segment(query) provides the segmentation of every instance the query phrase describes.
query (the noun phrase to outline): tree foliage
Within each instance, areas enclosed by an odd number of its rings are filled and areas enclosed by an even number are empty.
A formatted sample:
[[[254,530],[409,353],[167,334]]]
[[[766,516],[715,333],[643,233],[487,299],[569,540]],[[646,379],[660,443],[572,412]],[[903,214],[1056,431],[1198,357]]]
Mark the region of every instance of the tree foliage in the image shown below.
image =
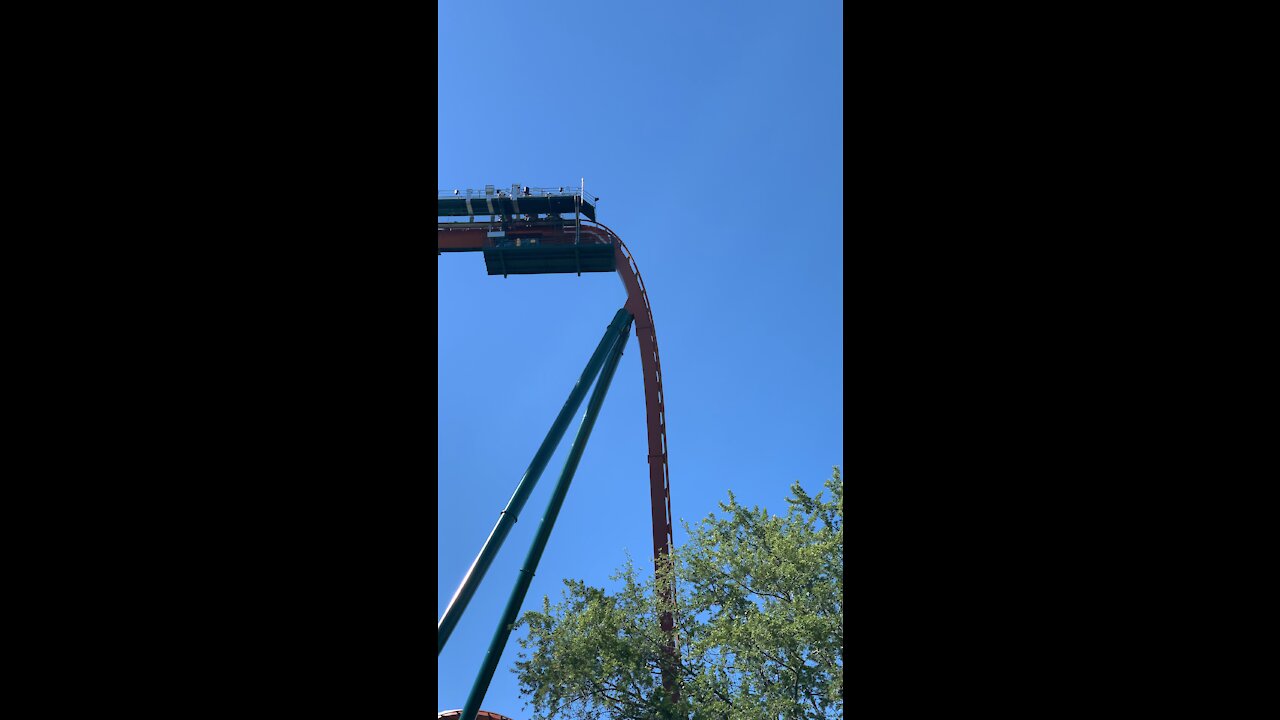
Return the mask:
[[[719,517],[713,514],[694,526],[685,525],[689,538],[662,572],[674,572],[676,583],[675,611],[678,633],[680,696],[678,703],[663,692],[660,670],[665,637],[659,619],[669,602],[656,592],[654,578],[640,579],[630,561],[613,577],[622,585],[613,593],[568,579],[559,604],[544,598],[542,611],[528,611],[520,621],[529,627],[514,671],[537,719],[578,718],[585,720],[650,720],[657,718],[757,720],[761,718],[810,719],[841,717],[843,708],[843,483],[837,467],[822,492],[811,498],[797,482],[792,485],[786,516],[775,516],[758,507],[745,508],[730,493]]]

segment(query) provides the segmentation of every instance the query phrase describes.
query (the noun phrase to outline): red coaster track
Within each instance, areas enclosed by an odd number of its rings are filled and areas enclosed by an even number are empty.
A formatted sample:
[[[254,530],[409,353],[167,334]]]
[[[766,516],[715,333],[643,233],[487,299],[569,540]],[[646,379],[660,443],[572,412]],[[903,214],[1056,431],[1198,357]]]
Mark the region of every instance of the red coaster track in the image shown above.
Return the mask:
[[[614,245],[617,270],[627,292],[626,306],[635,318],[635,330],[639,345],[644,381],[648,437],[653,548],[655,557],[669,555],[673,542],[670,503],[670,495],[661,368],[658,347],[651,308],[643,280],[633,256],[619,236],[603,224],[584,221],[581,226],[582,241],[587,242],[589,237],[597,243]],[[480,251],[492,245],[483,227],[460,227],[438,229],[438,250],[443,251]],[[531,225],[521,231],[529,234],[542,234],[545,243],[572,243],[573,239],[564,229],[556,232]],[[669,618],[664,620],[664,630],[670,630]]]
[[[603,224],[583,220],[580,225],[580,243],[613,245],[617,272],[627,292],[626,308],[635,318],[634,326],[639,345],[645,392],[653,548],[655,560],[669,556],[673,546],[669,477],[661,367],[654,323],[646,288],[634,258],[619,236]],[[438,252],[479,251],[495,246],[484,225],[468,223],[451,223],[438,226]],[[509,229],[526,237],[537,236],[544,245],[575,245],[573,225],[549,227],[540,223],[512,223]],[[661,619],[662,629],[669,634],[673,633],[674,621],[670,613],[664,613]],[[664,685],[670,690],[674,689],[675,678],[664,671]],[[668,653],[675,655],[674,638],[668,646]],[[669,598],[674,589],[668,586],[665,590]]]

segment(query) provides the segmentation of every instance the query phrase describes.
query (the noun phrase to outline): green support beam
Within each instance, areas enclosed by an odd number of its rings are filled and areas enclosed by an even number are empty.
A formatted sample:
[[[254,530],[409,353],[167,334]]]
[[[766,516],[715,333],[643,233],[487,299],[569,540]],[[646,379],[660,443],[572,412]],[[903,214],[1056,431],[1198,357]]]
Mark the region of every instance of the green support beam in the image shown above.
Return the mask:
[[[480,671],[473,685],[459,720],[475,720],[532,580],[608,390],[625,346],[633,317],[628,313],[623,329],[600,373],[600,377],[589,401],[581,425],[570,449],[562,472],[551,497],[501,619],[489,646]]]
[[[438,624],[438,655],[440,654],[510,530],[552,456],[597,374],[609,358],[620,336],[625,341],[627,329],[631,325],[632,317],[625,307],[618,310],[548,433],[487,540],[455,593]]]

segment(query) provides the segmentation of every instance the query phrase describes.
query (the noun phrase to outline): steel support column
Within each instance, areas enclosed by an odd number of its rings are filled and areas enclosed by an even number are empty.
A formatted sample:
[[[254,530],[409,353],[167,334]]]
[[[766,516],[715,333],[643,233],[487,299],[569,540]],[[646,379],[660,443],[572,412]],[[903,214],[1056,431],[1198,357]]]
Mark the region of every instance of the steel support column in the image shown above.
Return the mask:
[[[556,485],[497,628],[489,646],[479,673],[468,696],[460,720],[474,720],[486,693],[537,568],[608,390],[625,345],[632,318],[629,313],[627,319],[600,374],[599,379],[588,403],[581,425],[568,453],[564,468]]]
[[[609,358],[620,329],[630,326],[632,318],[626,308],[618,310],[596,349],[542,443],[508,503],[438,623],[438,655],[442,650],[514,523],[553,454],[596,376]]]

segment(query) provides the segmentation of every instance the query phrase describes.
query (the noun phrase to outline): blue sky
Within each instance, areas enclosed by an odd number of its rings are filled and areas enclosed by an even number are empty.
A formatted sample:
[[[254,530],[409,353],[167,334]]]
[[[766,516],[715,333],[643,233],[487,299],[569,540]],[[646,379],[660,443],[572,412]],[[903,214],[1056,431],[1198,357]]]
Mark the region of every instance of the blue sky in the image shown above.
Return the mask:
[[[630,246],[649,291],[662,361],[674,516],[692,523],[714,511],[731,488],[741,501],[781,512],[792,480],[816,493],[834,465],[843,466],[843,136],[842,10],[838,2],[579,3],[440,0],[438,7],[438,188],[576,185],[584,175],[588,191],[601,197],[598,216]],[[489,277],[479,253],[454,253],[438,257],[438,618],[498,517],[626,291],[614,274]],[[643,385],[634,332],[523,607],[535,608],[569,576],[602,587],[630,553],[639,567],[652,568]],[[437,710],[462,707],[577,428],[581,410],[439,660]],[[528,717],[510,669],[518,651],[513,635],[482,707],[522,720]]]

